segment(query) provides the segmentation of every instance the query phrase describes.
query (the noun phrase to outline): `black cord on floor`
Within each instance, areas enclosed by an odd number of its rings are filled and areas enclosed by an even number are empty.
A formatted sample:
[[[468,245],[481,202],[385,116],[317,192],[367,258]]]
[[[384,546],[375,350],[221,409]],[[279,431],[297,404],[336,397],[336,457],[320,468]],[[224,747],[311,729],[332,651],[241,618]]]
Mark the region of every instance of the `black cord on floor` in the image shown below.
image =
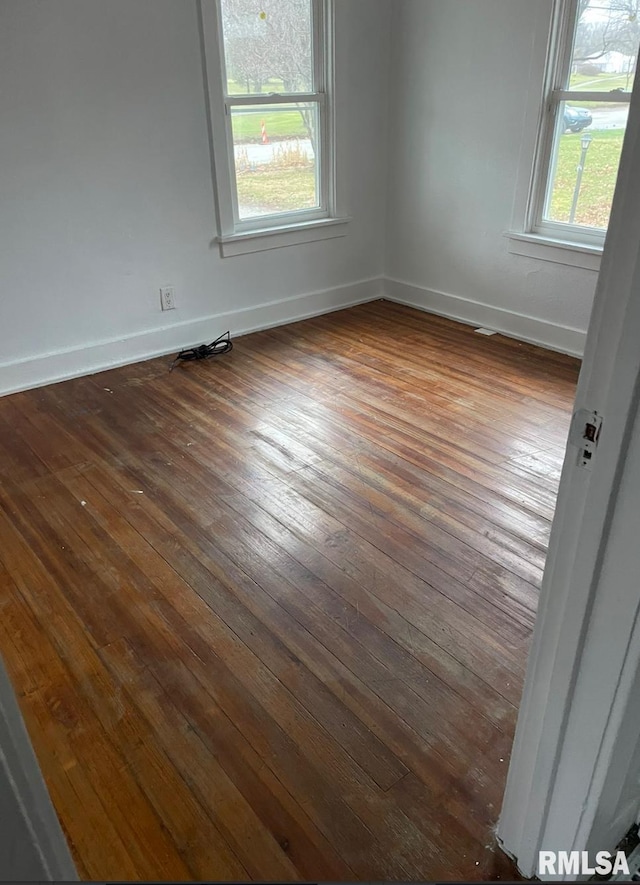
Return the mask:
[[[197,346],[180,351],[170,365],[169,372],[173,371],[178,362],[182,361],[186,362],[206,359],[227,353],[233,349],[233,343],[231,340],[229,330],[210,344]]]

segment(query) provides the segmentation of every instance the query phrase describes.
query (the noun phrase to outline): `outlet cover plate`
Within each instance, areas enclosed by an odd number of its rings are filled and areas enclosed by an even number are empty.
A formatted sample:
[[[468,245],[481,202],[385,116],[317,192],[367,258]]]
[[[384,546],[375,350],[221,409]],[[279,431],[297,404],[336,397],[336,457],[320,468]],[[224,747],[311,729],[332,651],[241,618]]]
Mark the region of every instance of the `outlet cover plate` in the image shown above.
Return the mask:
[[[171,310],[176,308],[174,287],[170,286],[160,288],[160,295],[161,309],[164,311]]]

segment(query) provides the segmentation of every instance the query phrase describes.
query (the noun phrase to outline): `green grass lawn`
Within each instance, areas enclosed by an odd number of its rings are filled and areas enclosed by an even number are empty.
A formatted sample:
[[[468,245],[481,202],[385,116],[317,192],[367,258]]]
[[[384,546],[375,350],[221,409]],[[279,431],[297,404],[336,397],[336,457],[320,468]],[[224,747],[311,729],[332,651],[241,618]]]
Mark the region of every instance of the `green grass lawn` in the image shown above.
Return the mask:
[[[601,74],[596,76],[579,74],[572,74],[570,80],[570,89],[577,89],[594,92],[609,92],[615,89],[621,89],[629,93],[633,86],[634,76],[632,72],[628,78],[626,74]],[[608,102],[588,102],[578,101],[579,106],[588,108],[594,110],[613,106]],[[569,104],[576,104],[576,102],[569,102]]]
[[[234,140],[236,144],[243,143],[261,142],[262,135],[261,125],[264,120],[268,137],[271,141],[290,137],[307,138],[308,134],[303,122],[301,113],[296,110],[282,110],[276,106],[267,106],[257,111],[244,111],[234,110],[233,115],[233,128]],[[271,80],[263,86],[263,93],[275,92],[279,93],[283,91],[282,81]],[[229,90],[231,94],[244,91],[236,82],[229,80]]]
[[[272,78],[263,85],[261,94],[278,93],[282,93],[284,90],[284,86],[282,80],[277,78]],[[251,94],[251,92],[247,92],[247,88],[245,84],[241,84],[236,80],[229,78],[228,81],[228,95]]]
[[[264,120],[268,137],[271,141],[290,137],[307,138],[308,134],[303,122],[301,113],[296,110],[274,110],[270,107],[258,112],[233,112],[233,134],[235,143],[261,143],[261,125]]]
[[[592,140],[587,154],[575,219],[576,223],[602,228],[607,228],[624,134],[624,130],[589,130]],[[551,220],[568,222],[576,181],[576,171],[581,155],[581,134],[565,134],[561,139],[551,205]]]
[[[305,169],[279,169],[265,168],[237,175],[238,198],[240,206],[252,213],[258,211],[263,213],[291,211],[301,209],[314,208],[317,204],[315,171],[313,165]]]
[[[239,203],[249,211],[276,212],[315,207],[316,203],[314,166],[310,164],[308,168],[284,168],[264,167],[239,173],[237,179]],[[623,130],[590,130],[592,139],[587,155],[575,219],[576,223],[602,228],[607,228],[624,134]],[[565,134],[561,138],[550,212],[552,220],[568,222],[577,176],[576,168],[580,162],[582,134]],[[259,140],[260,120],[264,118],[269,136],[291,135],[295,124],[299,126],[297,133],[301,138],[305,135],[300,116],[297,112],[278,112],[271,117],[241,116],[243,131],[248,140]],[[238,120],[233,120],[235,133]]]
[[[627,78],[627,74],[608,74],[604,73],[595,76],[591,75],[576,74],[572,74],[570,78],[570,88],[590,91],[607,92],[614,89],[632,90],[634,75],[632,72]]]

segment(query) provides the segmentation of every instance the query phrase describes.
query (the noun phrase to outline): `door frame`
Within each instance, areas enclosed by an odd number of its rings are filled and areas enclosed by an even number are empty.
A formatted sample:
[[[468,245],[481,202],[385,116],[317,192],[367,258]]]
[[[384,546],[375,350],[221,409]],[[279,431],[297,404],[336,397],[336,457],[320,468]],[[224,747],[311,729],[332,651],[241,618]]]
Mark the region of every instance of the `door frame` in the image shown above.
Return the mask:
[[[499,840],[527,877],[536,874],[538,850],[585,850],[592,842],[605,782],[621,761],[614,751],[629,722],[632,689],[637,675],[637,650],[640,646],[636,599],[620,599],[616,582],[600,580],[621,489],[621,481],[638,410],[640,370],[640,87],[633,94],[610,222],[576,396],[575,409],[596,410],[603,418],[601,438],[591,471],[577,466],[577,450],[570,442],[566,451],[535,628],[498,831]],[[598,850],[612,850],[616,845],[600,845]]]

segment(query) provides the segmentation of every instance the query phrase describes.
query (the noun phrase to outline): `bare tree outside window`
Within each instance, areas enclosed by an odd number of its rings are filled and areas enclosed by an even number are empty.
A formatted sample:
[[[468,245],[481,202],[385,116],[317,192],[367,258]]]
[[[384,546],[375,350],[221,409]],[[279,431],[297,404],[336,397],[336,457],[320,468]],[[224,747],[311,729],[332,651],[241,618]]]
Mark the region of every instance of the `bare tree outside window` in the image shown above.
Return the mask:
[[[617,88],[629,89],[636,69],[638,49],[640,42],[640,0],[579,0],[577,22],[572,62],[572,79],[577,75],[596,76],[607,69],[609,73],[617,65],[625,75],[624,85]]]
[[[290,93],[307,93],[312,91],[313,68],[311,26],[311,9],[309,0],[222,0],[222,13],[227,71],[228,95],[277,92]]]
[[[307,93],[313,91],[313,59],[311,29],[311,10],[309,0],[223,0],[222,7],[228,94],[283,93]],[[314,147],[315,129],[312,116],[307,108],[301,106],[298,110],[307,136]]]

